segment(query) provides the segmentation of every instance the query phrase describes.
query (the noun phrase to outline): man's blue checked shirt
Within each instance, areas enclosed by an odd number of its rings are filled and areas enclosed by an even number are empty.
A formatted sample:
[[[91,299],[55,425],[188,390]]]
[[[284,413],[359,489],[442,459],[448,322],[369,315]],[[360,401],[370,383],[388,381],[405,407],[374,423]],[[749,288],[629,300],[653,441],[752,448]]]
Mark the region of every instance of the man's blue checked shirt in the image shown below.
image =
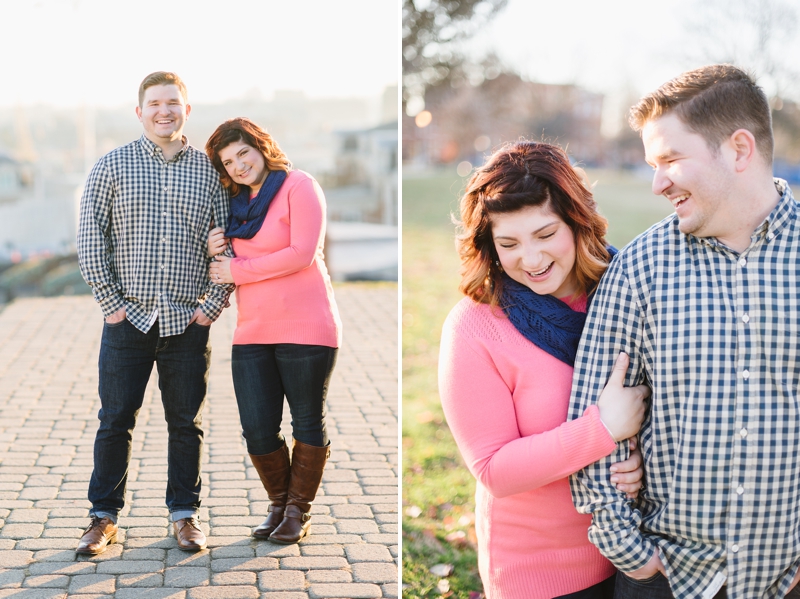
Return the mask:
[[[228,195],[220,183],[218,174],[206,155],[184,141],[184,146],[171,160],[165,160],[160,148],[143,135],[139,140],[113,150],[100,159],[90,173],[81,200],[77,247],[82,273],[106,317],[124,306],[131,323],[143,332],[148,332],[157,314],[160,337],[182,334],[198,305],[208,318],[216,320],[226,303],[233,287],[211,283],[208,275],[207,238],[211,221],[225,227],[229,210]]]
[[[782,199],[752,236],[750,246],[740,255],[713,239],[681,234],[675,214],[656,224],[621,251],[607,271],[592,303],[575,365],[570,418],[576,418],[597,399],[621,350],[632,357],[626,385],[646,383],[652,387],[651,407],[640,434],[647,486],[636,503],[629,502],[609,481],[609,466],[627,455],[627,443],[620,444],[616,453],[573,475],[570,483],[578,511],[594,514],[589,538],[620,570],[630,572],[645,565],[658,547],[676,599],[710,598],[725,583],[729,599],[783,598],[800,562],[800,228],[798,207],[785,180],[774,180]]]

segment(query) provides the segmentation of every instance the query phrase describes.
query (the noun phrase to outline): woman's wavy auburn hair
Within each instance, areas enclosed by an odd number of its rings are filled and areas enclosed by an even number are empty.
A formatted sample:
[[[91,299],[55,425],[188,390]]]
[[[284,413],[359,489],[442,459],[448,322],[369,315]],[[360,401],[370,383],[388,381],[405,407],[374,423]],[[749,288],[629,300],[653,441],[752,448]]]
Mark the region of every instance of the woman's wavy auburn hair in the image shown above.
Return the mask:
[[[288,173],[292,168],[291,163],[272,137],[263,129],[249,119],[242,117],[237,117],[226,121],[220,125],[208,139],[205,146],[206,152],[220,176],[221,183],[233,197],[240,192],[240,186],[234,182],[228,174],[219,156],[219,152],[231,144],[240,141],[258,150],[265,159],[266,166],[269,171],[283,170]]]
[[[460,201],[460,213],[456,243],[462,264],[460,290],[475,301],[497,306],[502,294],[502,271],[496,264],[498,257],[492,235],[491,215],[512,213],[528,207],[544,207],[559,217],[573,232],[576,242],[576,256],[574,271],[580,292],[589,293],[595,289],[610,260],[606,245],[607,220],[598,213],[596,203],[581,174],[573,167],[564,151],[558,147],[547,143],[523,141],[507,144],[490,156],[484,165],[474,172]]]

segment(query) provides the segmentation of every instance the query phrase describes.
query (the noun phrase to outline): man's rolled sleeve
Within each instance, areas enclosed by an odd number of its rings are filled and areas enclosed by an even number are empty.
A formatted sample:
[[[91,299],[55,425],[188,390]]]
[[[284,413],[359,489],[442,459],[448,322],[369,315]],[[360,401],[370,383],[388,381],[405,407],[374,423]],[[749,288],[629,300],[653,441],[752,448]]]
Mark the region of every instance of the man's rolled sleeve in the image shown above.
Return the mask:
[[[200,309],[207,318],[214,321],[220,316],[224,308],[229,305],[229,298],[236,286],[232,284],[222,285],[214,283],[208,278],[200,305]],[[218,181],[211,190],[213,222],[215,226],[226,227],[230,208],[230,204],[228,192]],[[230,257],[234,255],[229,241],[223,254]],[[208,258],[206,263],[210,264],[212,258]]]
[[[596,293],[591,305],[576,359],[568,420],[576,419],[590,406],[595,404],[605,386],[620,352],[625,352],[631,357],[625,385],[634,385],[643,383],[644,369],[641,345],[642,318],[640,306],[623,271],[623,261],[618,257],[609,268]],[[633,571],[645,565],[653,555],[656,547],[643,537],[639,529],[641,515],[611,481],[611,465],[629,457],[628,441],[622,441],[612,454],[590,465],[570,477],[570,484],[574,503],[578,511],[593,516],[588,538],[620,571]]]
[[[79,224],[77,239],[77,250],[81,274],[93,291],[94,298],[99,304],[105,317],[109,316],[125,306],[123,292],[111,264],[111,223],[114,194],[114,186],[105,163],[102,159],[93,168],[89,176],[81,198]]]

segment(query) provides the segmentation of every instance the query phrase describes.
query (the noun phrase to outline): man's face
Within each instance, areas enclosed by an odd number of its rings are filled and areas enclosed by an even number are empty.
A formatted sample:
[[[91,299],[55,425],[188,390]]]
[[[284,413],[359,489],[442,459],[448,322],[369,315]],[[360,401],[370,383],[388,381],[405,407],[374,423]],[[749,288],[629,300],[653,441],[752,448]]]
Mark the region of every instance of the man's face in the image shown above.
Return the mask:
[[[688,129],[678,116],[668,113],[662,117],[649,121],[642,130],[646,161],[654,168],[652,192],[666,197],[672,204],[678,217],[680,231],[700,237],[726,238],[736,227],[736,217],[726,206],[734,181],[733,157],[736,153],[724,141],[717,153],[712,152],[704,138]]]
[[[155,143],[173,141],[181,139],[184,125],[192,107],[186,103],[177,85],[168,85],[155,85],[146,89],[141,107],[137,107],[136,112],[139,119],[142,123],[147,137]]]

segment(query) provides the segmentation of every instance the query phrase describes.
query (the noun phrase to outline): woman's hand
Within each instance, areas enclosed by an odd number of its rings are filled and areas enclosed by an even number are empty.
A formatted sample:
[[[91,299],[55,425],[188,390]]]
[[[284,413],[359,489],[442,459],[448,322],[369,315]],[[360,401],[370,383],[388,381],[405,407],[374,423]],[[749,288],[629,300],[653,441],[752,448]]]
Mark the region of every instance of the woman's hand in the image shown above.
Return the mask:
[[[623,352],[619,356],[606,386],[600,396],[598,403],[601,419],[608,429],[615,441],[619,442],[624,439],[635,436],[639,431],[645,415],[645,400],[650,394],[650,389],[645,385],[630,387],[623,387],[625,375],[630,361],[628,355]]]
[[[221,227],[217,227],[210,230],[208,236],[208,253],[209,257],[214,257],[223,252],[227,246],[228,240],[224,235],[224,229]]]
[[[219,255],[210,263],[209,270],[210,281],[217,284],[230,284],[234,283],[231,273],[231,258],[223,255]]]
[[[626,460],[613,464],[610,469],[612,473],[610,480],[616,487],[620,491],[625,492],[628,499],[637,499],[640,490],[644,488],[643,480],[644,474],[642,463],[642,456],[638,446],[638,440],[636,436],[629,439],[630,447],[630,457]]]

